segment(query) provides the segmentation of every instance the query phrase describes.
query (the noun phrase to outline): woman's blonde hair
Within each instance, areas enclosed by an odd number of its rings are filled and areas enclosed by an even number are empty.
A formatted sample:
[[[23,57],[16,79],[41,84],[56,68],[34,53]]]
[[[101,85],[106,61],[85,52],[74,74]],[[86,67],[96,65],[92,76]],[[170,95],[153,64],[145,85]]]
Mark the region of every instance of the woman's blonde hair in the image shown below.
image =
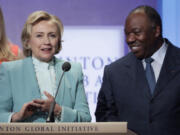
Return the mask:
[[[6,60],[10,61],[8,60],[14,60],[18,58],[11,52],[9,43],[6,35],[5,26],[3,14],[1,8],[0,9],[0,61],[2,60]]]
[[[30,47],[29,48],[28,43],[31,37],[32,32],[32,28],[33,26],[41,21],[49,21],[56,25],[58,30],[58,34],[59,38],[58,47],[56,51],[56,55],[60,51],[62,47],[61,42],[62,42],[61,40],[63,32],[63,25],[60,19],[59,19],[55,16],[44,11],[36,11],[29,15],[29,16],[25,24],[24,23],[24,27],[22,31],[21,38],[22,43],[23,47],[23,52],[26,57],[27,57],[32,55],[32,51]]]

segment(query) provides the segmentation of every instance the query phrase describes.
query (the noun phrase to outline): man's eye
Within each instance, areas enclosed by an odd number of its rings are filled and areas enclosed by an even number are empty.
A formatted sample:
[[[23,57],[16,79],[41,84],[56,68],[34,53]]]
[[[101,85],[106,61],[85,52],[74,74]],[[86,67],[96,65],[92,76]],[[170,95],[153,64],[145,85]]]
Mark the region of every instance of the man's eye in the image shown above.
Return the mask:
[[[137,35],[141,34],[141,31],[136,31],[133,33]]]

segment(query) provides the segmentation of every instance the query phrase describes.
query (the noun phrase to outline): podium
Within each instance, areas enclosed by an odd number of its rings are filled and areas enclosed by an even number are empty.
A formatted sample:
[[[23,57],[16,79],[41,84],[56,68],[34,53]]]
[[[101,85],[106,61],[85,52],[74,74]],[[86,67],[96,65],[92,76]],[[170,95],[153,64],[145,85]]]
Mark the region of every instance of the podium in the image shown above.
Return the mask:
[[[80,123],[0,123],[0,135],[137,135],[131,131],[127,129],[127,122],[99,122],[93,123],[84,122]]]

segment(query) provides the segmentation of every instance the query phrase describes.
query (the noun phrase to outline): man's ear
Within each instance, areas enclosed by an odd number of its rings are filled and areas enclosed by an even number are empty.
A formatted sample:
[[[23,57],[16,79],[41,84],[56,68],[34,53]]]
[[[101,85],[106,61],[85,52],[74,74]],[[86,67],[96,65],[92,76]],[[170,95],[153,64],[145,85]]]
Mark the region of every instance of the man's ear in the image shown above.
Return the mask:
[[[161,33],[160,26],[156,26],[155,29],[155,37],[159,37]]]

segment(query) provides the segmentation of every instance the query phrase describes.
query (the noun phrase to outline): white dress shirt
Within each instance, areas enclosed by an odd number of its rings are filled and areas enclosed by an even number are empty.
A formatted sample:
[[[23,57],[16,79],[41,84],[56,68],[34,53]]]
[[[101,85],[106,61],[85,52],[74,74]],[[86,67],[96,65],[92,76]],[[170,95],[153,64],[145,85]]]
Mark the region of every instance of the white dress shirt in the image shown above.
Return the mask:
[[[54,59],[51,61],[47,63],[48,62],[43,62],[34,57],[32,57],[33,62],[35,71],[38,84],[40,91],[42,100],[43,99],[47,99],[47,98],[44,93],[44,91],[47,91],[49,93],[53,96],[55,96],[56,88],[56,78],[54,64],[55,64]]]

